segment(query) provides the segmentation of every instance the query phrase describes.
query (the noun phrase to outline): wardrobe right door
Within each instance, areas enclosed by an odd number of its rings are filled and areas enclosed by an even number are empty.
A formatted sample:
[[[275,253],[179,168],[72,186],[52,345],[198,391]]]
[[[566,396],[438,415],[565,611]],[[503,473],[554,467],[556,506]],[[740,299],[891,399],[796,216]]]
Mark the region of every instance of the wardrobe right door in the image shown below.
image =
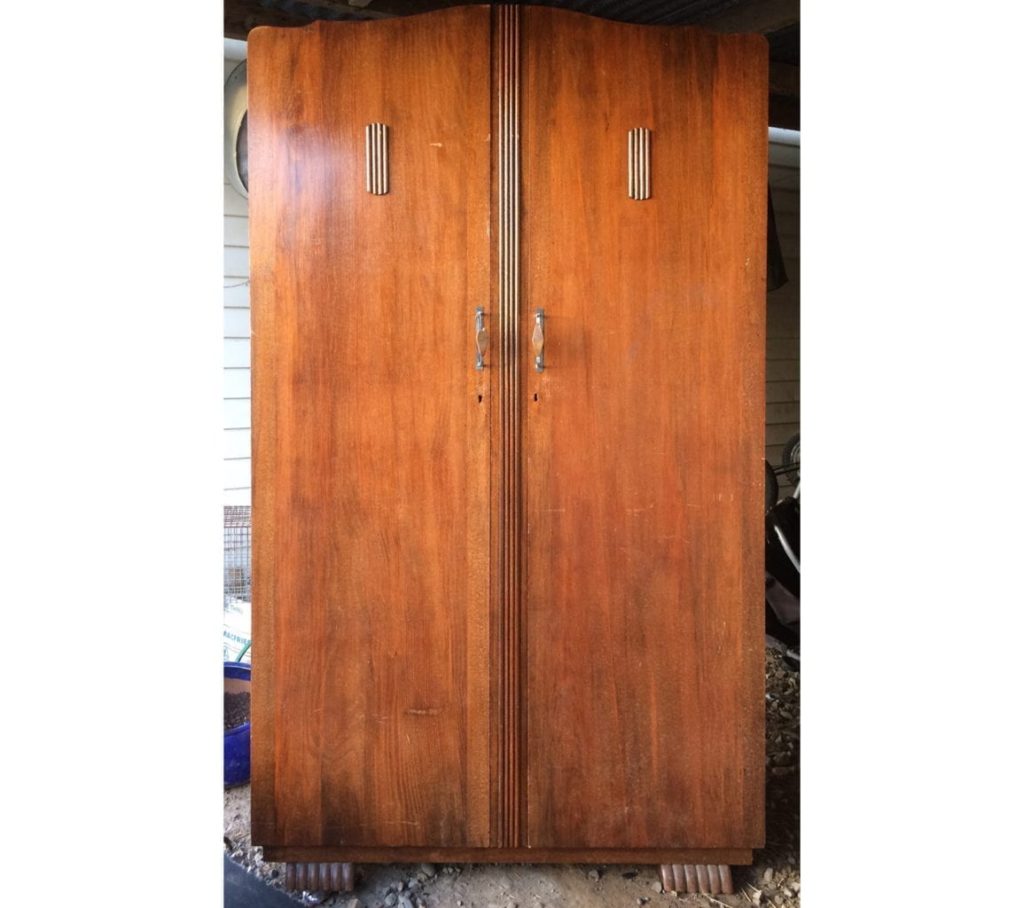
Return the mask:
[[[765,258],[767,122],[767,43],[759,36],[721,36],[697,29],[630,25],[533,6],[522,9],[522,331],[525,375],[523,416],[525,721],[527,844],[533,847],[757,847],[763,845],[763,503]],[[543,370],[538,372],[529,338],[543,339]]]

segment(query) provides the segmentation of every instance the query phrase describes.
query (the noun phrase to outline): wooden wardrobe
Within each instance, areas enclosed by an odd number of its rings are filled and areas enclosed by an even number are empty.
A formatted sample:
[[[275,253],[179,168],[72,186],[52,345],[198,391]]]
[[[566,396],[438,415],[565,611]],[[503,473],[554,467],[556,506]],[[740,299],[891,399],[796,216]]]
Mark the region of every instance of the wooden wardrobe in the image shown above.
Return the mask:
[[[250,225],[252,262],[254,603],[252,837],[300,889],[351,886],[351,862],[484,861],[658,862],[672,887],[728,891],[728,865],[746,863],[764,842],[763,505],[767,44],[763,37],[621,23],[539,6],[474,5],[396,19],[253,30],[249,42]]]

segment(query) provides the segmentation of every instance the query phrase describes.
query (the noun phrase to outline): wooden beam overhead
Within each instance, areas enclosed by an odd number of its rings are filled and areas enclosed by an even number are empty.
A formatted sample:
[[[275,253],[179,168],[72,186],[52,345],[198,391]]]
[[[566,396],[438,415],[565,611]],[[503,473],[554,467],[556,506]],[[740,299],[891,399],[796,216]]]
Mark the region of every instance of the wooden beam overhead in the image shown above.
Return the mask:
[[[800,21],[800,0],[746,0],[698,23],[719,32],[756,32],[767,34],[795,24]]]
[[[244,38],[247,31],[258,25],[300,25],[319,19],[334,20],[382,18],[408,15],[483,0],[370,0],[369,4],[359,0],[355,4],[342,0],[309,0],[305,3],[280,0],[224,0],[226,36]],[[798,23],[800,18],[800,0],[741,0],[716,14],[703,18],[697,9],[694,23],[721,32],[756,32],[768,34]],[[624,8],[627,12],[636,6],[631,2]]]
[[[282,2],[276,4],[259,0],[224,0],[225,37],[245,40],[251,28],[263,25],[288,26],[302,26],[317,20],[361,20],[386,18],[415,11],[416,4],[401,0],[377,0],[372,7],[359,7],[350,5],[346,0],[311,0],[307,2]],[[435,8],[452,3],[436,2],[425,4],[418,4],[420,8]]]

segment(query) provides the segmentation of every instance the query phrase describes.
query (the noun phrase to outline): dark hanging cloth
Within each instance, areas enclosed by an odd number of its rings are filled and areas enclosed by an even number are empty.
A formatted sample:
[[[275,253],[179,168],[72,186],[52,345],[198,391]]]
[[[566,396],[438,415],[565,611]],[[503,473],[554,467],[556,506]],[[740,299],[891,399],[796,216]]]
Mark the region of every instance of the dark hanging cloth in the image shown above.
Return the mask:
[[[786,272],[780,243],[778,237],[770,187],[768,187],[768,203],[767,210],[768,214],[767,235],[767,291],[773,291],[787,283],[788,279]]]

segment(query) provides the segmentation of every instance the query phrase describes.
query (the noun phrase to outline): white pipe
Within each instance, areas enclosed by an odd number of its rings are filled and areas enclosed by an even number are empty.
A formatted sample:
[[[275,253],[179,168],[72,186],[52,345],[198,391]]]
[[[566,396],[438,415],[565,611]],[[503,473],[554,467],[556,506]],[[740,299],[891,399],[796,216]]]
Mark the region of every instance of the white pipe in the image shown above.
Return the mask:
[[[224,38],[224,56],[226,60],[238,62],[247,59],[247,42],[243,40]]]
[[[800,131],[785,129],[777,127],[769,127],[768,134],[770,143],[795,146],[800,147]]]
[[[773,528],[775,531],[785,552],[797,571],[800,574],[800,564],[798,559],[793,552],[784,535],[778,525],[773,523]]]

